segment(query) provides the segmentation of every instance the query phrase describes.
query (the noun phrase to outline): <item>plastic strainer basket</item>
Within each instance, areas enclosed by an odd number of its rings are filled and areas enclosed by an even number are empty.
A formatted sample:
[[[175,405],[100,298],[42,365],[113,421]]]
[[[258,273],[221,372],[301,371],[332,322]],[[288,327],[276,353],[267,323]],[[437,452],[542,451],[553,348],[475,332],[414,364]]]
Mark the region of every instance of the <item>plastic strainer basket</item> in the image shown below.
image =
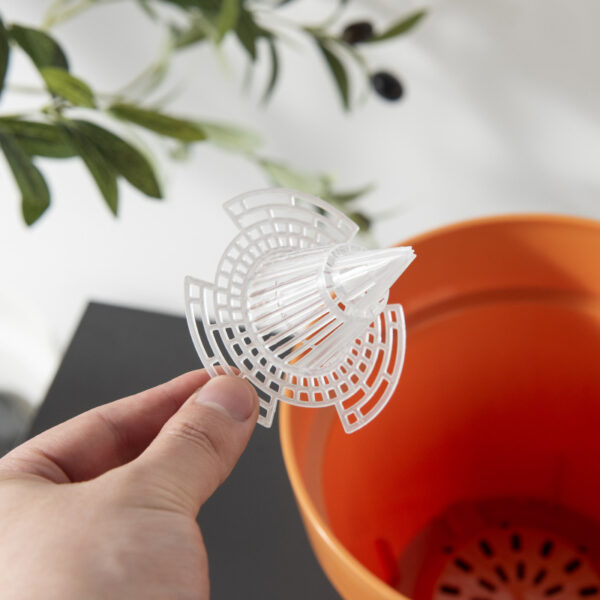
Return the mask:
[[[391,290],[390,301],[404,304],[407,327],[407,347],[403,376],[382,417],[351,437],[346,435],[329,411],[303,411],[286,406],[280,417],[285,464],[315,553],[335,587],[346,599],[479,600],[578,599],[600,597],[600,223],[580,219],[545,216],[513,216],[470,222],[439,230],[410,241],[419,257],[419,266],[408,271]]]

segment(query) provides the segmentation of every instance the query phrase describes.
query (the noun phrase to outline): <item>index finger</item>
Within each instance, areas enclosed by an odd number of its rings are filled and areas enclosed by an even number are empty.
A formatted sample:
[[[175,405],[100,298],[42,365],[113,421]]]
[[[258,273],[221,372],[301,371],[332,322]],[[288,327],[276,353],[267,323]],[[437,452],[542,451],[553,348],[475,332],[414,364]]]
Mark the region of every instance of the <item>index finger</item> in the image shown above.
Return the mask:
[[[95,408],[54,427],[42,433],[14,449],[0,460],[0,471],[15,471],[29,473],[57,483],[82,481],[94,478],[107,471],[130,461],[139,455],[157,435],[163,425],[179,408],[191,394],[209,380],[209,375],[203,370],[189,372],[158,386],[134,395]]]

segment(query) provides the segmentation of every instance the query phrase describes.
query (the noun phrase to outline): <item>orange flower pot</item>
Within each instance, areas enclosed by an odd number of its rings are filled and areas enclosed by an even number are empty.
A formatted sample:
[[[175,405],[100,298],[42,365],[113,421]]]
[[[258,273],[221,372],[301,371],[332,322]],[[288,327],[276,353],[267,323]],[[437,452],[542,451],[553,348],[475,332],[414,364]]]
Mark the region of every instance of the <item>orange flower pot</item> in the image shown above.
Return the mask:
[[[407,323],[407,350],[403,374],[393,398],[378,418],[357,433],[345,435],[333,411],[282,406],[280,425],[285,463],[308,535],[321,566],[345,599],[478,600],[600,598],[600,338],[600,223],[581,219],[538,215],[493,218],[449,226],[409,241],[418,259],[393,287],[389,301],[403,304]]]

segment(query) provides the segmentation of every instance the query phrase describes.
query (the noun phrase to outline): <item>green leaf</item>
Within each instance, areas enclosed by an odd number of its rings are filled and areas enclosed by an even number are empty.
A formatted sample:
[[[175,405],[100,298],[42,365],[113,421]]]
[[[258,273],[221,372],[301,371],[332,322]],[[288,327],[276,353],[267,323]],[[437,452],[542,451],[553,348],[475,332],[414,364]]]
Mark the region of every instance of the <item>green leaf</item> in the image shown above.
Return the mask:
[[[359,227],[361,232],[367,232],[371,227],[372,223],[372,219],[368,217],[368,216],[361,212],[356,211],[348,213],[348,215]]]
[[[132,185],[148,196],[161,199],[162,193],[157,178],[149,161],[140,151],[113,133],[93,123],[82,120],[72,120],[71,124],[79,133],[89,146],[94,146],[118,174],[122,176]]]
[[[258,149],[262,144],[262,140],[260,136],[252,131],[232,126],[219,124],[202,122],[200,125],[207,135],[207,140],[215,145],[230,151],[246,153],[251,153]]]
[[[234,29],[237,23],[240,11],[241,4],[241,0],[223,0],[217,21],[217,43],[221,42],[225,35],[229,30]]]
[[[64,52],[60,46],[53,38],[43,31],[18,25],[12,25],[9,31],[10,35],[15,41],[29,56],[38,69],[49,67],[55,67],[67,70],[69,69],[68,61]]]
[[[152,6],[149,0],[136,0],[137,4],[144,13],[153,20],[156,21],[158,18],[158,14]]]
[[[170,158],[176,161],[184,161],[188,159],[190,154],[190,144],[185,142],[178,142],[174,147],[169,150],[169,154]]]
[[[173,26],[170,29],[171,41],[173,48],[179,50],[187,47],[196,43],[207,39],[208,35],[206,24],[195,20],[191,20],[190,24],[187,28],[183,29]]]
[[[61,97],[76,106],[91,108],[95,107],[94,93],[86,83],[70,74],[69,72],[61,68],[55,67],[45,67],[39,70],[43,78],[49,91],[54,94]]]
[[[320,197],[331,186],[331,181],[329,177],[321,174],[308,174],[297,171],[281,163],[263,159],[259,163],[271,179],[275,185],[300,190]]]
[[[249,55],[253,63],[256,59],[257,54],[256,47],[256,43],[257,37],[254,28],[250,26],[241,24],[242,18],[236,29],[236,34],[238,39]],[[246,22],[245,18],[243,22]]]
[[[364,187],[349,191],[345,192],[333,192],[327,193],[323,199],[331,202],[337,204],[346,204],[351,202],[363,196],[373,190],[373,184],[369,184]]]
[[[3,132],[0,136],[0,145],[5,155],[21,194],[22,214],[27,225],[31,225],[43,214],[50,204],[50,194],[44,177],[21,147],[14,137]]]
[[[202,127],[193,121],[172,117],[156,111],[142,108],[134,105],[126,104],[114,104],[109,109],[112,114],[118,118],[125,120],[145,128],[161,135],[188,142],[201,141],[206,138],[206,134]]]
[[[70,126],[67,121],[63,126],[65,131],[70,138],[73,144],[96,183],[105,201],[112,213],[116,216],[118,212],[118,197],[117,172],[96,146],[90,144],[87,138],[81,134],[77,128]]]
[[[337,56],[329,50],[325,42],[317,38],[316,40],[319,48],[321,50],[339,91],[343,106],[345,110],[348,110],[350,106],[349,85],[348,75],[344,66]]]
[[[172,4],[180,7],[181,8],[198,8],[199,3],[195,0],[161,0],[167,4]]]
[[[177,6],[186,9],[198,9],[203,12],[212,14],[216,14],[220,8],[222,0],[162,0],[163,2]]]
[[[272,37],[271,33],[258,25],[255,20],[251,12],[241,5],[237,23],[235,30],[238,39],[248,53],[253,63],[257,57],[256,41],[262,37],[268,39]]]
[[[405,34],[414,28],[421,20],[427,14],[427,10],[423,9],[413,13],[397,22],[383,32],[366,40],[369,43],[387,40]]]
[[[0,19],[0,96],[4,86],[5,77],[7,72],[8,66],[10,49],[8,39],[8,33],[5,28],[1,18]]]
[[[15,118],[3,117],[0,121],[0,133],[6,133],[12,135],[24,152],[31,156],[40,156],[54,158],[68,158],[78,155],[64,131],[55,124],[24,120]]]
[[[263,96],[262,101],[266,104],[269,100],[273,92],[278,78],[279,70],[279,64],[278,55],[275,43],[272,39],[268,39],[268,44],[270,53],[271,63],[271,72],[269,80]]]

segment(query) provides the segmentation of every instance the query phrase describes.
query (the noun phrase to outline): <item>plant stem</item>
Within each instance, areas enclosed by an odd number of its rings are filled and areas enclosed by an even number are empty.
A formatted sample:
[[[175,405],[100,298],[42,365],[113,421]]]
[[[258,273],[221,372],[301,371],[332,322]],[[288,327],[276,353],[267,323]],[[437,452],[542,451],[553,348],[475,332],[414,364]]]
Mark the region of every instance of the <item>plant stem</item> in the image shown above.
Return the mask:
[[[7,91],[19,94],[34,95],[47,94],[47,89],[36,86],[23,84],[9,84],[5,87]]]
[[[5,88],[7,92],[11,93],[29,95],[48,95],[48,91],[46,88],[37,86],[24,84],[10,83]],[[95,91],[94,94],[97,98],[110,102],[116,101],[117,97],[115,94],[104,93]]]
[[[323,21],[319,28],[324,30],[328,28],[336,22],[339,18],[343,12],[345,8],[345,3],[341,0],[339,0],[336,6],[333,10],[331,14]]]
[[[167,39],[163,44],[158,56],[146,67],[128,83],[123,86],[116,94],[117,97],[137,96],[146,96],[162,82],[168,70],[173,52],[173,44],[171,39]]]
[[[14,113],[2,114],[0,115],[0,119],[23,119],[35,116],[39,116],[39,111],[36,110],[29,112]]]
[[[364,89],[359,93],[358,101],[363,105],[369,95],[370,75],[370,71],[367,63],[363,56],[352,46],[341,40],[337,38],[332,40],[352,58],[363,74],[365,83]]]
[[[71,0],[54,0],[50,5],[44,15],[43,21],[41,26],[43,29],[48,28],[49,24],[61,11],[63,7],[68,5]]]
[[[291,20],[276,13],[272,9],[257,6],[255,9],[253,6],[253,13],[259,16],[258,23],[265,28],[272,32],[276,33],[279,42],[287,44],[291,48],[298,50],[302,49],[297,40],[290,35],[286,29],[292,30],[297,33],[305,33],[303,26]]]
[[[89,8],[94,5],[121,2],[125,0],[81,0],[77,3],[70,6],[69,0],[56,0],[48,10],[41,26],[42,29],[49,29],[75,17]],[[61,12],[60,8],[61,6],[66,6]]]

